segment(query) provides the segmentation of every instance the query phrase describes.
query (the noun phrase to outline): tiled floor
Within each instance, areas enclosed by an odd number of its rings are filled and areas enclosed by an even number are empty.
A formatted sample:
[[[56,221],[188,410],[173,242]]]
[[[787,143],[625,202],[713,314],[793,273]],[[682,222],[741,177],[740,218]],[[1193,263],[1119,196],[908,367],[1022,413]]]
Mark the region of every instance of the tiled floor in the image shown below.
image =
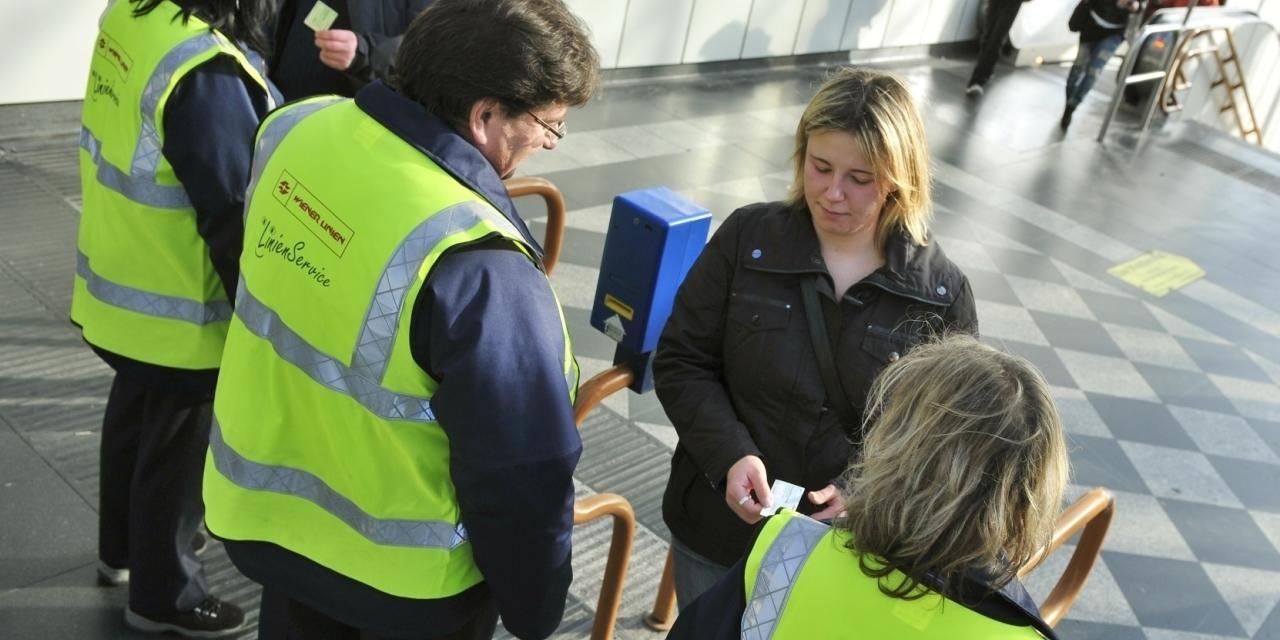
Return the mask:
[[[973,281],[984,339],[1032,359],[1051,382],[1070,431],[1075,495],[1094,484],[1110,488],[1118,496],[1118,517],[1083,595],[1060,628],[1064,638],[1280,638],[1280,294],[1280,263],[1274,222],[1280,209],[1280,160],[1214,133],[1179,127],[1141,140],[1122,125],[1104,145],[1093,142],[1107,88],[1100,86],[1065,137],[1056,128],[1064,72],[1058,68],[1006,70],[979,101],[961,96],[967,63],[932,58],[893,64],[923,98],[936,170],[937,238]],[[61,106],[34,116],[31,109],[0,108],[0,383],[0,637],[129,637],[118,620],[121,591],[93,587],[97,431],[109,376],[66,323],[78,189],[75,177],[74,107]],[[564,191],[570,210],[564,253],[553,279],[565,305],[585,374],[609,365],[613,343],[587,324],[611,197],[630,189],[664,184],[709,207],[720,222],[737,206],[782,195],[790,178],[788,159],[796,118],[824,72],[821,68],[740,72],[608,85],[599,99],[570,117],[570,134],[556,151],[534,156],[523,173],[548,176]],[[650,603],[666,547],[658,504],[675,435],[653,396],[611,397],[584,427],[585,454],[578,473],[580,495],[616,491],[633,501],[640,521],[618,635],[650,639],[637,620]],[[1162,298],[1152,297],[1106,274],[1108,267],[1154,248],[1185,255],[1204,267],[1208,277]],[[578,531],[571,604],[560,637],[586,637],[603,564],[608,527],[593,524]],[[252,603],[257,594],[215,548],[205,557],[218,590],[239,602]],[[1029,580],[1033,593],[1042,598],[1066,556],[1060,552]],[[540,233],[540,204],[518,203]]]

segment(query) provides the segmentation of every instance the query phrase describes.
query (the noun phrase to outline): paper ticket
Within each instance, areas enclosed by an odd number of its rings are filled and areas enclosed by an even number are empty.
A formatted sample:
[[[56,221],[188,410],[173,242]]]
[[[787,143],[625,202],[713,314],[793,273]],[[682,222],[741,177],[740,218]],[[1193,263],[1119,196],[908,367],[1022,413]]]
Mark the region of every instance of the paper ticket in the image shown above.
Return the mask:
[[[771,516],[775,514],[781,509],[785,508],[796,510],[805,492],[804,488],[776,478],[771,487],[771,504],[760,511],[763,516]]]
[[[304,24],[315,31],[326,30],[330,28],[336,20],[338,15],[337,11],[322,2],[317,1],[304,20]]]

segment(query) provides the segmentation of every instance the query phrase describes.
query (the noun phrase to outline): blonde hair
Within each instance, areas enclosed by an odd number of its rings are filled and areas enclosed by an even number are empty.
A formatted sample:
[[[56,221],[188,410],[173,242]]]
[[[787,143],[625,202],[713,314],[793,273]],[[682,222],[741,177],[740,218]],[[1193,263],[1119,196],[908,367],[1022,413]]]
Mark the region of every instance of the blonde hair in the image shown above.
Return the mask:
[[[869,393],[862,460],[851,465],[846,477],[845,518],[836,524],[851,533],[847,546],[859,554],[863,574],[877,578],[883,594],[912,600],[928,593],[918,587],[927,574],[943,595],[958,600],[961,581],[967,569],[984,569],[993,577],[992,590],[1002,587],[1050,539],[1068,477],[1068,462],[1062,425],[1045,380],[1027,360],[994,349],[967,335],[956,334],[919,346],[880,373]],[[907,577],[897,581],[890,578],[895,568]]]
[[[892,232],[901,228],[917,246],[926,244],[932,211],[930,166],[924,127],[914,100],[906,84],[894,75],[864,68],[843,67],[833,73],[821,86],[806,108],[797,127],[793,160],[795,176],[787,197],[788,204],[806,210],[803,179],[808,140],[811,135],[825,131],[842,131],[855,138],[876,179],[888,191],[875,234],[876,246],[883,251]]]

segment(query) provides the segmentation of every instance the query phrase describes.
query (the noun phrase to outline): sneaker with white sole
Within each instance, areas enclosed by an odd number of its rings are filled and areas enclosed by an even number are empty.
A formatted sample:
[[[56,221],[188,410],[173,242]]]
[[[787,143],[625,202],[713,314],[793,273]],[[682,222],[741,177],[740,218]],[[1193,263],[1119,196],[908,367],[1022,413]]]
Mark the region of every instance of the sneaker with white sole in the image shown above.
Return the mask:
[[[241,608],[233,604],[210,596],[189,611],[181,612],[160,616],[143,616],[126,607],[124,618],[126,626],[138,631],[159,633],[164,632],[172,632],[190,638],[218,638],[238,632],[245,627],[245,614]]]
[[[965,93],[970,96],[979,96],[984,93],[984,89],[983,85],[976,83],[971,83],[965,88]]]

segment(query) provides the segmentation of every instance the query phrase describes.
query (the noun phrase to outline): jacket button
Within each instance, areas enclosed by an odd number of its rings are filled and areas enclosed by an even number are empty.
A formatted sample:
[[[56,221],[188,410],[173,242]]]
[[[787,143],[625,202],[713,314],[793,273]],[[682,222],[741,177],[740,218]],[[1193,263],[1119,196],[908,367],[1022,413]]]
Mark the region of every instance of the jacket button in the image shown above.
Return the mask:
[[[893,351],[888,354],[888,362],[892,363],[900,359],[900,355],[897,351]]]
[[[753,325],[759,325],[760,323],[760,315],[758,314],[753,314],[751,318],[751,321]]]
[[[946,295],[947,293],[947,289],[945,286],[939,285],[936,289],[936,293],[939,295]]]

